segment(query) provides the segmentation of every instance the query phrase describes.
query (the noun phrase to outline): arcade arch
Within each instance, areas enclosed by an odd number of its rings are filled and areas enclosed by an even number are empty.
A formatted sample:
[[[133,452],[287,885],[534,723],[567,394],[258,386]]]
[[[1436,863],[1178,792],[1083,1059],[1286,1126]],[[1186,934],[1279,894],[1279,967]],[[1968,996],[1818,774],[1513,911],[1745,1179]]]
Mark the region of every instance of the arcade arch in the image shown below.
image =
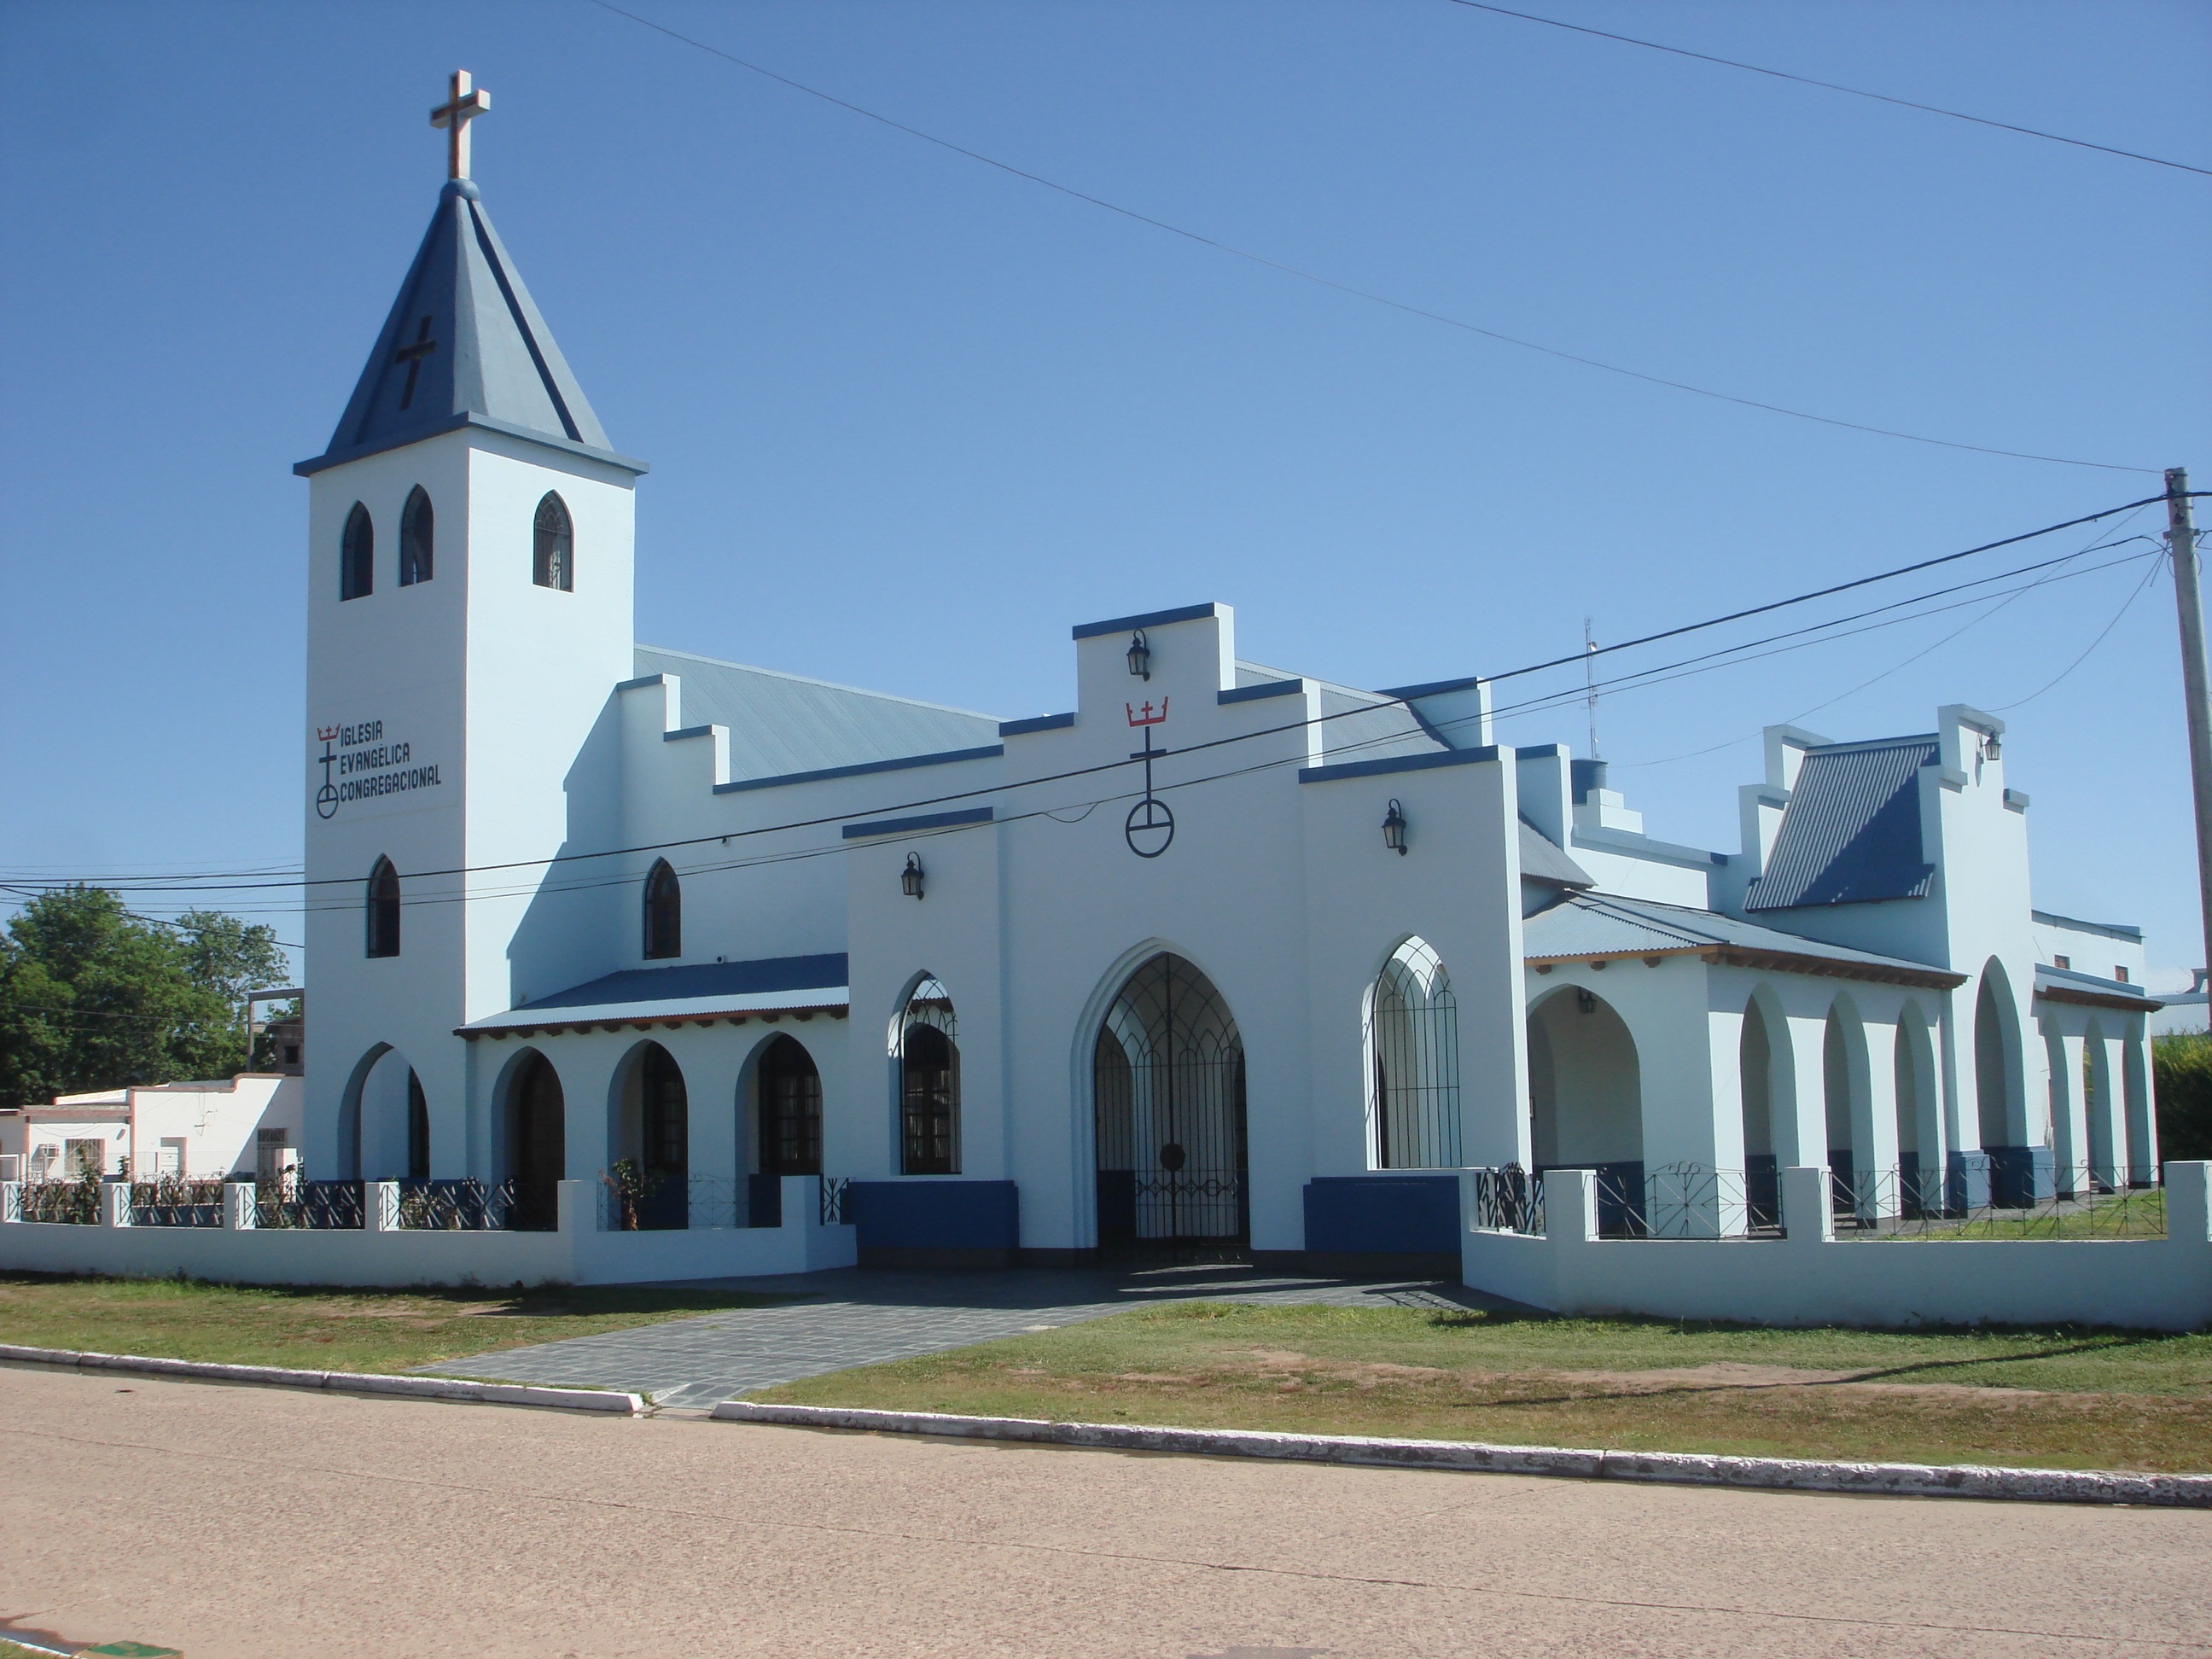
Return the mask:
[[[1462,1161],[1457,1008],[1448,973],[1434,950],[1424,939],[1410,937],[1394,951],[1365,997],[1370,1167],[1377,1169],[1456,1168]]]

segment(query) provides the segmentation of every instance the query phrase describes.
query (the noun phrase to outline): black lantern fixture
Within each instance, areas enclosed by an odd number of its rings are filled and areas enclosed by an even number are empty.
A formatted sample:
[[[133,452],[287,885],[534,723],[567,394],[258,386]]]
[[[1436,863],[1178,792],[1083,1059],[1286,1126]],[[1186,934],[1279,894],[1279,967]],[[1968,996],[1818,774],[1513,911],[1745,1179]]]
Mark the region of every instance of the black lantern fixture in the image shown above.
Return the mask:
[[[1389,801],[1382,828],[1386,848],[1401,855],[1407,853],[1407,823],[1399,800],[1393,797]]]
[[[2002,756],[2000,736],[1995,733],[1990,733],[1984,738],[1981,746],[1981,756],[1984,760],[1995,760]]]
[[[917,853],[908,853],[900,878],[902,890],[905,896],[919,900],[924,897],[924,870]]]
[[[1127,653],[1127,659],[1130,674],[1149,682],[1150,677],[1151,653],[1146,635],[1141,629],[1133,634]]]

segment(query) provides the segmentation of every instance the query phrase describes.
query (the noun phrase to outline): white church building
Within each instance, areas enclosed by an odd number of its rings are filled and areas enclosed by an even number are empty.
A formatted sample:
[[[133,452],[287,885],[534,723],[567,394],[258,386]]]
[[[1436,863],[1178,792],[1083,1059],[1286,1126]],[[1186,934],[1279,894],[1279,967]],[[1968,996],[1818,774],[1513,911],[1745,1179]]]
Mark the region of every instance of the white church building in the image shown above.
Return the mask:
[[[794,1175],[836,1182],[864,1261],[1075,1263],[1121,1249],[1246,1250],[1260,1262],[1374,1266],[1458,1257],[1464,1167],[1594,1168],[1603,1231],[1637,1233],[1661,1172],[1736,1182],[1744,1229],[1773,1209],[1781,1169],[1825,1165],[1873,1206],[2028,1205],[2156,1176],[2140,935],[2032,908],[2026,795],[2008,786],[2004,723],[1953,705],[1924,732],[1850,742],[1772,728],[1762,779],[1742,788],[1741,847],[1714,852],[1653,838],[1593,762],[1493,744],[1478,680],[1368,691],[1266,665],[1222,603],[1154,609],[1073,628],[1073,708],[1009,720],[638,643],[633,499],[647,465],[613,447],[459,164],[325,451],[295,469],[308,480],[309,698],[304,776],[311,1003],[301,1146],[315,1178],[511,1183],[515,1218],[550,1217],[562,1179],[611,1191],[606,1224],[647,1229],[762,1225]]]

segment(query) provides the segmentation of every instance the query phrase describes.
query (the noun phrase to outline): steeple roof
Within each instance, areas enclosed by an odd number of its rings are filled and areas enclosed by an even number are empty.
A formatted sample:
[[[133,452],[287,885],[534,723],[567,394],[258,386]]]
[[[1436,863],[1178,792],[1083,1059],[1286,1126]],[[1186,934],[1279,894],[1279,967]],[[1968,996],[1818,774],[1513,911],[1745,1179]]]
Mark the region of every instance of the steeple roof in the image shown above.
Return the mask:
[[[476,185],[465,179],[450,181],[325,453],[294,467],[302,476],[467,425],[506,433],[642,473],[647,465],[611,451],[603,429],[485,213]]]

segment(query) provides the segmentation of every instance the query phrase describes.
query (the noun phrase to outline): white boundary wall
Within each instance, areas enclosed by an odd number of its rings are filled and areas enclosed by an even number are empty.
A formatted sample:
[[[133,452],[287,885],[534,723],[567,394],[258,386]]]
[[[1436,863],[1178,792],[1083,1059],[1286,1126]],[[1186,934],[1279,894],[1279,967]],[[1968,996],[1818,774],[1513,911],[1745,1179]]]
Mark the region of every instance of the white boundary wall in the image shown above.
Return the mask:
[[[150,1227],[114,1224],[128,1206],[107,1203],[102,1225],[22,1222],[12,1183],[0,1194],[0,1269],[140,1277],[184,1276],[217,1282],[362,1285],[570,1284],[599,1285],[775,1275],[852,1265],[856,1259],[853,1227],[819,1225],[817,1177],[782,1177],[782,1227],[606,1232],[598,1229],[591,1183],[564,1180],[559,1186],[557,1228],[547,1232],[379,1230],[379,1182],[368,1185],[368,1227],[359,1230]],[[250,1186],[226,1188],[225,1221],[236,1220]]]
[[[2212,1163],[2166,1164],[2166,1238],[2049,1240],[1835,1240],[1825,1170],[1796,1167],[1783,1171],[1784,1239],[1601,1240],[1596,1237],[1595,1175],[1585,1170],[1547,1173],[1547,1237],[1470,1229],[1462,1235],[1462,1279],[1468,1286],[1567,1315],[1627,1314],[1785,1326],[1878,1326],[2071,1323],[2189,1330],[2212,1325]],[[1462,1215],[1475,1213],[1470,1175],[1463,1177]]]

